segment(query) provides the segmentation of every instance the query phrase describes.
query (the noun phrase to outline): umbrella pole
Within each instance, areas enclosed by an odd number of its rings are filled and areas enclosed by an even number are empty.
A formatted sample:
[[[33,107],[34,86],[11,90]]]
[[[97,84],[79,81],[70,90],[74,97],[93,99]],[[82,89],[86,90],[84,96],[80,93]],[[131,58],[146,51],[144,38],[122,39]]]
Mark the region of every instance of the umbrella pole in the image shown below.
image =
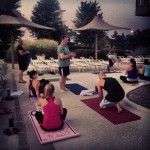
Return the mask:
[[[12,65],[12,69],[14,69],[14,48],[13,35],[13,31],[11,29],[10,34],[11,32],[11,57]]]
[[[97,45],[98,41],[98,35],[96,33],[95,38],[95,60],[97,60],[97,52],[98,50],[97,51],[98,45],[97,47],[98,43]]]

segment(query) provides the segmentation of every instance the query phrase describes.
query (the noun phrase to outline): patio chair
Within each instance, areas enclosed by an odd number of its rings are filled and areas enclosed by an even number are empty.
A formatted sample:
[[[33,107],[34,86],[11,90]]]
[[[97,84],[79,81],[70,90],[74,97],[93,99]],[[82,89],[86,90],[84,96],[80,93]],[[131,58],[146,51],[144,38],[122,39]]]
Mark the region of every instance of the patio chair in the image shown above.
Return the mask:
[[[36,68],[36,72],[37,71],[40,73],[42,73],[42,71],[47,71],[49,68],[49,66],[45,64],[41,61],[37,60],[31,60],[31,64]]]

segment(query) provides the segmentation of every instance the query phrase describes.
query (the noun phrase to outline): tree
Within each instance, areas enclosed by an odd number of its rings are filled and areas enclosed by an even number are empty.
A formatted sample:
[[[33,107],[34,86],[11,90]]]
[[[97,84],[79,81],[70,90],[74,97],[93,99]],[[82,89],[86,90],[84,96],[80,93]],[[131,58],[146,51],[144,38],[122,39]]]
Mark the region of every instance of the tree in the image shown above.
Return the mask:
[[[125,49],[125,38],[126,38],[123,32],[121,35],[120,34],[119,36],[117,31],[114,31],[114,33],[111,37],[113,38],[111,39],[110,40],[111,47],[113,47],[117,49]]]
[[[37,2],[37,3],[34,7],[32,13],[31,20],[36,23],[49,27],[55,28],[58,31],[53,32],[49,30],[49,31],[47,30],[43,31],[45,30],[35,29],[31,28],[32,34],[38,38],[45,38],[59,40],[61,35],[66,33],[67,32],[67,28],[64,24],[62,20],[62,15],[64,11],[64,10],[61,9],[58,0],[41,0]]]
[[[11,37],[9,28],[11,28],[12,31],[12,27],[13,29],[13,33],[14,37],[13,37],[14,39],[18,38],[18,37],[23,35],[23,32],[19,30],[19,27],[13,27],[8,26],[0,25],[0,44],[1,54],[0,54],[2,58],[5,58],[6,51],[10,46],[11,41]],[[11,5],[7,6],[9,7],[9,10],[15,9],[16,11],[20,6],[21,8],[21,0],[11,0]],[[0,16],[2,13],[1,11]]]
[[[74,21],[73,22],[76,28],[82,27],[83,26],[89,23],[95,16],[99,14],[100,17],[103,18],[102,14],[104,13],[100,13],[101,9],[101,8],[97,2],[96,1],[94,2],[89,1],[91,2],[84,1],[86,2],[81,2],[81,6],[78,7],[78,10],[76,10],[76,17]],[[95,33],[99,34],[98,35],[98,39],[100,40],[105,36],[105,32],[101,31],[95,31],[89,30],[91,31],[81,31],[79,35],[78,36],[78,42],[79,40],[82,44],[83,43],[87,46],[93,47],[93,44],[95,40]]]

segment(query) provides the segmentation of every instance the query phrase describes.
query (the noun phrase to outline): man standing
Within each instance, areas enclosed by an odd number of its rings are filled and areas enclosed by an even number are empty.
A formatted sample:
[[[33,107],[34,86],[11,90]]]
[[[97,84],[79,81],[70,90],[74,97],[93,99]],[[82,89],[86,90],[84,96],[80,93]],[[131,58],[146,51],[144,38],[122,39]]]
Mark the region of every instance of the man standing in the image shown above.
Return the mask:
[[[66,88],[65,85],[67,77],[70,73],[69,67],[70,65],[70,58],[75,57],[76,55],[76,53],[72,52],[70,52],[70,51],[67,45],[68,45],[69,41],[69,38],[68,37],[64,35],[64,36],[61,37],[61,44],[59,46],[57,51],[58,55],[58,60],[59,70],[60,78],[59,80],[61,92],[67,92],[69,89]]]
[[[25,59],[25,55],[26,57],[29,53],[29,51],[25,51],[23,47],[23,43],[24,44],[22,39],[20,39],[18,40],[17,53],[18,57],[19,71],[19,83],[25,83],[27,82],[23,80],[23,73],[26,69],[27,71],[27,64],[29,64],[25,61],[28,59]]]

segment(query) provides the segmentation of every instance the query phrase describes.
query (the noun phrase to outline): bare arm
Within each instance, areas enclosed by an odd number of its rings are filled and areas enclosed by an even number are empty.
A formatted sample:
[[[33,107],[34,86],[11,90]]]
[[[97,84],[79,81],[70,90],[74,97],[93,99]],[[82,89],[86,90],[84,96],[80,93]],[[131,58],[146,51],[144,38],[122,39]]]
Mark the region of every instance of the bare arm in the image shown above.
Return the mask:
[[[102,82],[98,81],[97,86],[99,97],[101,101],[103,98],[103,92],[102,88],[101,83]]]
[[[29,51],[25,51],[25,53],[23,50],[19,50],[19,54],[21,55],[25,55],[29,53]]]
[[[54,102],[56,103],[54,104],[60,105],[60,113],[62,116],[63,112],[63,107],[62,102],[60,98],[55,98]]]
[[[72,52],[66,55],[64,53],[60,53],[59,56],[61,59],[65,59],[75,57],[76,55],[76,53]]]
[[[31,93],[29,86],[30,86],[30,81],[28,80],[26,84],[26,87],[30,97]]]
[[[144,74],[145,70],[145,65],[143,65],[141,72],[141,74]]]
[[[34,84],[34,88],[36,92],[36,94],[39,99],[40,96],[39,89],[40,83],[37,79]]]
[[[127,66],[125,71],[125,75],[127,75],[130,69],[130,66]]]

